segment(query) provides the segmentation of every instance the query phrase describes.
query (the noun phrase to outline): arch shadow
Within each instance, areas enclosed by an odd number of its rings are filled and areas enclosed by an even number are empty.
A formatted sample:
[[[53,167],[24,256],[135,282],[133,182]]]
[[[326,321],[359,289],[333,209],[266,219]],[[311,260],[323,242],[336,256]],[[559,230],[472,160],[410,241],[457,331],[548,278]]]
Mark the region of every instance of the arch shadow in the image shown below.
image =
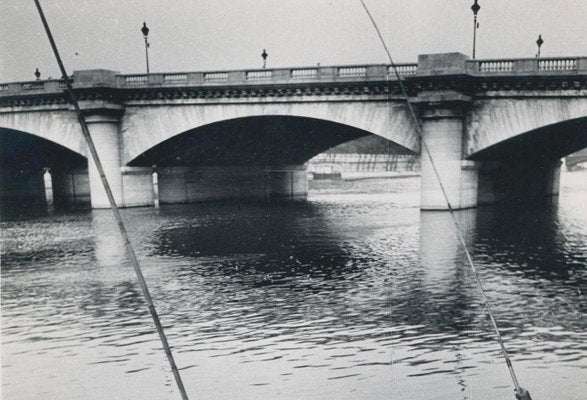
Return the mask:
[[[90,198],[89,190],[88,161],[86,157],[59,144],[30,133],[0,127],[0,203],[3,209],[17,209],[24,206],[35,205],[43,206],[52,205],[65,206],[89,204]]]
[[[372,134],[364,130],[335,122],[307,117],[276,115],[268,115],[238,118],[216,122],[189,130],[162,142],[141,154],[129,162],[128,166],[244,166],[299,165],[330,148],[349,141]],[[411,150],[390,141],[393,145],[393,151],[399,154],[414,154]]]
[[[557,160],[568,155],[587,147],[587,116],[548,125],[529,131],[520,134],[500,142],[474,153],[466,158],[470,160],[481,161],[497,161],[523,159],[534,159]]]
[[[25,168],[87,168],[87,157],[52,141],[26,132],[0,127],[0,164],[4,168],[14,168],[18,167]]]

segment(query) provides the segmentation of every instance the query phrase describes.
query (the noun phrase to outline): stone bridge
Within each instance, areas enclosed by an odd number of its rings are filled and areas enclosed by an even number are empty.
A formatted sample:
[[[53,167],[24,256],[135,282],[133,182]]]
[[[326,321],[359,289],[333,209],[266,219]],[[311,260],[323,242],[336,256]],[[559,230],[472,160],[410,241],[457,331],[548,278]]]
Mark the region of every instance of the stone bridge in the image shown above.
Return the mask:
[[[118,203],[124,207],[205,200],[250,197],[305,197],[307,190],[304,162],[333,146],[371,133],[392,141],[398,153],[420,153],[421,142],[394,72],[388,65],[347,66],[128,75],[105,70],[75,71],[71,78]],[[417,64],[399,64],[397,68],[421,124],[423,137],[437,164],[454,208],[464,208],[504,200],[516,200],[557,194],[561,157],[587,147],[587,57],[498,60],[471,60],[459,53],[420,55]],[[64,91],[64,82],[57,79],[0,84],[0,143],[2,200],[45,197],[49,185],[57,203],[90,202],[94,208],[107,207],[107,200],[86,147],[77,118]],[[422,157],[422,209],[446,209],[444,201],[427,157]]]
[[[571,171],[581,168],[581,164],[587,164],[587,148],[572,154],[566,157],[565,158],[565,163],[568,170]]]

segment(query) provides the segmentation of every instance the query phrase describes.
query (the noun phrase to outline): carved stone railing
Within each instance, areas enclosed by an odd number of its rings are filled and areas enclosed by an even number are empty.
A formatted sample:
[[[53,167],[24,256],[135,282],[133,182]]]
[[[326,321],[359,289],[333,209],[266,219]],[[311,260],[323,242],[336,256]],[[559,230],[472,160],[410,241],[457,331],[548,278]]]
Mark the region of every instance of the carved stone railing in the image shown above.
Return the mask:
[[[577,70],[578,60],[577,58],[558,58],[556,59],[542,59],[538,60],[538,70],[543,71],[562,71]]]
[[[395,68],[400,76],[415,75],[417,74],[417,69],[418,65],[414,63],[415,64],[395,64]],[[394,76],[395,76],[395,72],[393,66],[389,66],[388,69],[388,74]]]
[[[226,72],[210,72],[208,73],[204,73],[203,75],[204,81],[209,82],[224,82],[228,80],[228,73]]]
[[[58,87],[61,89],[66,89],[67,87],[66,81],[65,80],[62,80],[58,81]],[[70,79],[70,82],[73,86],[73,79]]]
[[[514,61],[508,60],[497,60],[495,61],[490,60],[486,61],[478,61],[478,68],[479,72],[509,72],[514,71]]]
[[[296,79],[313,79],[318,78],[318,68],[302,68],[298,69],[292,69],[291,72],[291,78]]]
[[[144,85],[148,80],[148,75],[128,75],[124,77],[123,85]]]
[[[363,77],[367,75],[367,68],[365,67],[358,67],[352,66],[354,67],[339,67],[338,70],[338,76],[341,77]]]
[[[537,58],[515,59],[477,60],[467,60],[467,72],[472,73],[485,73],[528,74],[546,72],[572,72],[585,71],[587,68],[587,57],[563,57],[559,58]]]
[[[112,71],[99,70],[75,71],[72,81],[74,88],[103,87],[126,88],[194,87],[242,85],[241,86],[281,84],[367,82],[372,81],[379,82],[397,79],[394,69],[389,65],[371,65],[319,66],[311,67],[221,71],[160,73],[142,74],[118,74]],[[456,55],[457,62],[447,69],[443,62],[430,61],[432,57],[439,57],[437,55],[419,57],[421,63],[395,64],[398,73],[402,79],[419,79],[428,76],[453,75],[464,75],[484,77],[497,76],[546,76],[587,74],[587,57],[533,58],[513,59],[471,60],[463,55]],[[45,93],[61,93],[65,88],[65,82],[61,80],[39,80],[27,82],[0,83],[0,96],[9,96]],[[445,56],[455,60],[455,52]]]
[[[246,79],[249,80],[268,80],[272,79],[272,70],[259,70],[255,71],[247,71],[246,74]]]
[[[166,83],[184,84],[187,83],[187,74],[185,73],[174,73],[170,74],[163,74],[163,82]]]
[[[22,90],[26,91],[33,90],[44,90],[44,82],[40,81],[35,81],[31,82],[25,82],[21,84],[21,86]]]

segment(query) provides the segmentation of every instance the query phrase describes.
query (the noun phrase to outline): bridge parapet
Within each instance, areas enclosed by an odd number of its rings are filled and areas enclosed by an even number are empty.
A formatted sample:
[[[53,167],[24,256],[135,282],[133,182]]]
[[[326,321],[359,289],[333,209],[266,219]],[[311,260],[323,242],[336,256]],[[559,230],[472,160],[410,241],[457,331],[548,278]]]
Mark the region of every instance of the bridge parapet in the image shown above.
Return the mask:
[[[119,74],[112,71],[100,70],[76,71],[71,78],[74,88],[85,88],[103,86],[118,88],[178,87],[245,86],[283,84],[340,83],[397,80],[393,67],[385,64],[371,65],[319,66],[311,67],[242,70],[138,74]],[[418,63],[407,63],[395,64],[400,76],[411,80],[432,75],[436,76],[449,75],[467,75],[483,77],[516,76],[570,76],[587,73],[587,57],[570,57],[470,60],[466,56],[455,53],[421,56]],[[0,97],[58,93],[62,93],[66,86],[62,79],[51,79],[0,84]],[[443,60],[449,60],[450,68],[442,65]]]
[[[556,58],[536,58],[512,59],[467,60],[467,72],[474,74],[492,75],[502,73],[506,74],[535,75],[547,75],[550,73],[560,74],[561,72],[571,74],[575,74],[587,72],[587,57],[562,57]]]
[[[396,78],[389,65],[360,65],[288,68],[250,70],[166,73],[130,75],[118,75],[116,84],[120,87],[176,86],[207,86],[230,85],[247,85],[328,82],[380,81],[388,79],[395,80]],[[401,75],[415,75],[417,70],[417,64],[397,64]]]
[[[121,88],[173,87],[182,86],[205,86],[248,85],[296,83],[329,82],[347,82],[393,80],[397,79],[390,65],[349,65],[341,66],[286,68],[271,69],[192,72],[157,73],[143,74],[118,74],[103,70],[76,71],[72,78],[73,88],[84,88],[102,86]],[[66,87],[64,80],[51,80],[26,81],[0,84],[0,96],[6,96],[63,92]],[[417,70],[417,64],[413,63],[395,64],[401,76],[415,75]],[[90,79],[88,75],[97,74],[103,78],[105,71],[110,73],[111,79]],[[78,73],[84,79],[78,79]]]

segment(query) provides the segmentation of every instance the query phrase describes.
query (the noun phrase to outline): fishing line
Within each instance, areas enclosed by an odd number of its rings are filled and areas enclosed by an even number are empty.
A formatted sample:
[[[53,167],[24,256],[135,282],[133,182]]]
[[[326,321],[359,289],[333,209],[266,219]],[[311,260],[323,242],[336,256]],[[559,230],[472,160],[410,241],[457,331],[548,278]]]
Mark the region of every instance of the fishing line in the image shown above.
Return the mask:
[[[114,199],[111,188],[105,174],[99,157],[84,117],[78,103],[77,98],[73,90],[70,78],[68,76],[40,4],[38,0],[34,0],[36,6],[45,30],[58,64],[66,86],[66,91],[69,95],[76,112],[85,139],[94,162],[97,169],[119,229],[141,288],[150,313],[155,325],[176,382],[179,391],[183,400],[189,400],[175,362],[168,342],[158,315],[155,308],[150,294],[135,253],[128,236],[127,231],[118,208]]]
[[[503,355],[505,359],[512,380],[514,385],[516,394],[521,396],[527,393],[526,389],[521,388],[517,378],[511,361],[502,338],[496,321],[494,317],[481,280],[479,276],[471,255],[466,244],[462,229],[459,224],[447,194],[443,183],[433,158],[424,139],[421,125],[411,104],[401,77],[393,60],[383,37],[372,15],[363,0],[359,0],[361,4],[368,16],[384,48],[399,85],[420,139],[422,147],[432,167],[434,174],[439,185],[444,199],[446,203],[452,220],[456,229],[457,236],[464,250],[468,262],[474,275],[486,309],[492,324]]]

